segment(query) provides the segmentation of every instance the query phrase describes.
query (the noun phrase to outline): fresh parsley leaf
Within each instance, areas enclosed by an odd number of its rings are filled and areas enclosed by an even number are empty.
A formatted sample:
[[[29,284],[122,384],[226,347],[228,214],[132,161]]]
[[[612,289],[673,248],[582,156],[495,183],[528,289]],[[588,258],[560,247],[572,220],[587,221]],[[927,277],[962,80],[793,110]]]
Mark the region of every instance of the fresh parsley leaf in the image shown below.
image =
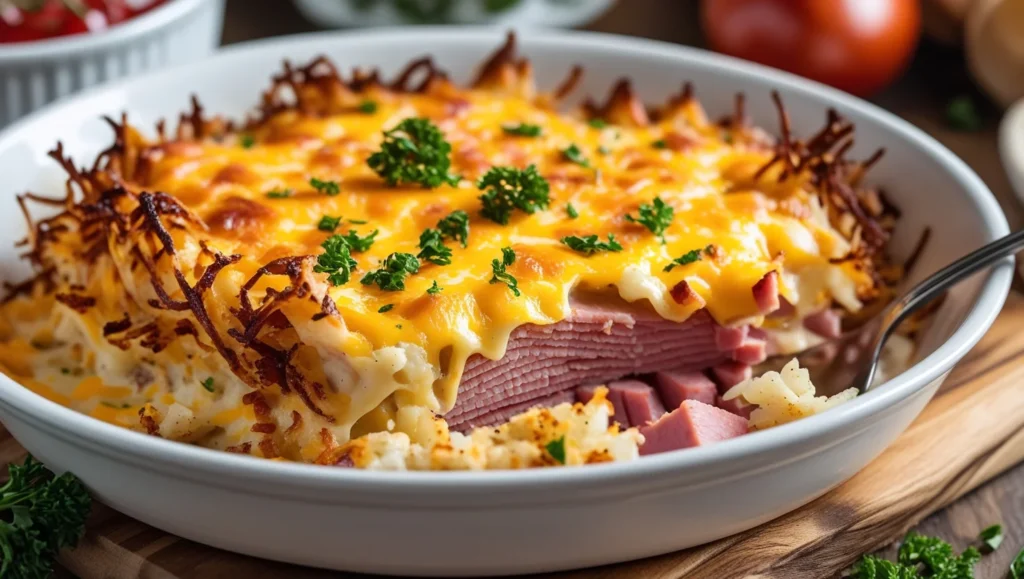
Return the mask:
[[[360,237],[356,231],[350,229],[347,234],[334,236],[336,237],[341,237],[344,242],[350,247],[352,251],[361,252],[367,251],[372,246],[375,241],[375,237],[379,234],[379,230],[375,230],[366,236]]]
[[[92,500],[82,483],[69,472],[57,477],[29,455],[21,466],[13,464],[9,467],[9,479],[0,489],[0,577],[23,578],[45,578],[51,575],[55,557],[62,548],[75,546],[81,538]]]
[[[566,213],[570,219],[575,219],[579,217],[579,213],[571,203],[566,203]]]
[[[103,401],[100,403],[104,406],[115,409],[126,409],[131,407],[131,405],[127,403],[117,404],[112,402],[107,401]]]
[[[440,129],[425,118],[408,118],[399,123],[395,128],[385,132],[380,151],[373,153],[367,160],[368,165],[391,186],[416,183],[425,188],[435,188],[443,184],[456,185],[461,177],[449,174],[451,148]]]
[[[241,136],[239,142],[241,147],[245,149],[251,149],[255,144],[255,138],[251,135],[246,134]]]
[[[345,285],[350,279],[352,270],[357,266],[357,262],[351,256],[351,247],[344,236],[339,235],[331,235],[320,245],[325,251],[318,256],[317,263],[314,267],[314,271],[320,273],[328,273],[328,280],[333,286]]]
[[[850,577],[853,579],[917,579],[919,576],[916,568],[904,566],[873,555],[864,555],[858,563],[854,566]]]
[[[215,392],[214,385],[214,380],[212,376],[202,381],[201,384],[206,390],[212,393]]]
[[[973,100],[968,96],[964,95],[955,98],[948,103],[946,111],[946,119],[948,126],[956,130],[963,131],[976,131],[981,129],[984,123],[980,114]]]
[[[421,250],[417,255],[418,258],[428,261],[436,265],[445,266],[451,263],[452,250],[444,245],[442,233],[437,229],[428,228],[422,232],[419,241],[419,246]]]
[[[314,177],[310,179],[309,183],[314,189],[323,194],[330,196],[335,196],[340,194],[340,186],[336,181],[322,180]]]
[[[568,236],[561,238],[561,242],[573,250],[586,255],[591,255],[600,251],[605,251],[618,252],[622,250],[622,246],[616,241],[613,234],[608,234],[608,242],[600,242],[597,234],[585,236]]]
[[[552,458],[560,464],[564,465],[566,460],[565,437],[563,436],[546,444],[545,449]]]
[[[521,295],[516,278],[507,272],[506,268],[514,264],[516,257],[514,250],[510,247],[505,247],[501,249],[502,253],[502,260],[492,259],[492,271],[493,275],[489,283],[493,284],[498,283],[505,283],[517,298]]]
[[[535,166],[531,164],[524,171],[513,167],[493,167],[477,182],[477,187],[485,193],[479,197],[483,205],[481,215],[501,225],[507,225],[512,211],[518,209],[528,214],[532,214],[540,209],[547,209],[550,202],[548,182],[539,174]]]
[[[701,260],[702,254],[710,254],[713,246],[709,245],[702,249],[693,249],[676,258],[662,270],[665,272],[669,272],[677,266],[684,266],[695,262]]]
[[[589,126],[596,129],[602,129],[607,127],[608,123],[603,119],[597,118],[593,118],[588,121]]]
[[[896,563],[871,555],[866,555],[853,567],[851,577],[855,579],[916,579],[920,577],[928,577],[938,579],[973,579],[975,566],[981,556],[977,549],[970,547],[957,556],[953,553],[951,545],[937,538],[924,536],[912,531],[905,536],[898,553]]]
[[[517,125],[503,125],[502,128],[505,134],[528,137],[539,137],[542,133],[542,128],[538,125],[524,123],[520,123]]]
[[[430,288],[427,289],[426,293],[431,295],[435,295],[441,292],[443,288],[439,286],[436,280],[434,280]]]
[[[1017,554],[1010,566],[1010,572],[1012,579],[1024,579],[1024,550],[1023,550]]]
[[[358,106],[358,110],[362,113],[367,114],[373,114],[377,111],[378,107],[377,102],[367,99],[362,101]]]
[[[602,145],[597,147],[597,152],[602,155],[606,155],[610,153],[612,151],[607,147],[603,145]]]
[[[467,247],[469,232],[469,216],[464,210],[456,210],[440,220],[437,224],[437,228],[446,239],[458,240],[463,248]]]
[[[674,209],[662,201],[659,197],[655,197],[651,204],[641,204],[638,209],[638,215],[635,217],[629,214],[625,215],[626,220],[632,222],[641,224],[661,239],[662,243],[665,243],[664,233],[671,223],[674,216]]]
[[[652,141],[652,146],[656,149],[666,149],[667,147],[667,143],[664,139],[660,139],[653,142]]]
[[[572,144],[561,152],[566,160],[567,160],[585,168],[589,168],[590,166],[589,161],[584,157],[582,152],[576,144]]]
[[[385,313],[392,310],[394,308],[394,304],[387,304],[383,306],[382,306],[378,309],[378,313]]]
[[[354,224],[359,225],[368,223],[368,221],[364,220],[360,220],[350,219],[347,221],[351,224]]]
[[[292,189],[286,189],[277,189],[266,192],[266,197],[271,198],[285,198],[292,197],[293,193]]]
[[[988,552],[995,551],[1001,544],[1004,538],[1002,526],[998,524],[994,524],[981,531],[978,538],[984,543],[984,549]]]
[[[324,214],[321,218],[318,224],[318,228],[320,231],[333,232],[338,228],[342,220],[342,216],[334,217]]]
[[[381,264],[379,269],[369,272],[360,280],[363,285],[371,285],[376,284],[382,291],[400,291],[405,289],[404,280],[407,275],[419,272],[420,262],[413,254],[395,252],[389,255]]]

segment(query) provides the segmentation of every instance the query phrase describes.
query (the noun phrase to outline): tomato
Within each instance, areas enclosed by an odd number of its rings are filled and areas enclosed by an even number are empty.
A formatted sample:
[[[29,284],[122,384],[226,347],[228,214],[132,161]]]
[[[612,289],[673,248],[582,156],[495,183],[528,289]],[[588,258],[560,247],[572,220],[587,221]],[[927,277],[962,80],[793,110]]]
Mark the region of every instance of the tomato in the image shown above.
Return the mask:
[[[17,3],[6,3],[0,0],[0,43],[28,42],[54,37],[98,32],[148,11],[166,0],[44,0],[34,7],[19,8]]]
[[[701,12],[702,24],[709,44],[714,50],[792,72],[862,96],[867,96],[886,86],[903,71],[911,59],[920,34],[921,22],[919,0],[702,0]]]

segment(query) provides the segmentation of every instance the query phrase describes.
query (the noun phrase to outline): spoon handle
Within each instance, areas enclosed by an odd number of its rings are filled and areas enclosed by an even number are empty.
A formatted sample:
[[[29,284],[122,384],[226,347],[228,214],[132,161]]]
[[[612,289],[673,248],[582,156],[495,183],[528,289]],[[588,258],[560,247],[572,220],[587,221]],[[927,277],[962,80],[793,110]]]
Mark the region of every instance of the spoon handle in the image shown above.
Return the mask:
[[[862,392],[870,388],[884,343],[894,329],[908,316],[954,285],[974,274],[993,265],[1024,248],[1024,230],[1019,230],[987,244],[954,262],[928,277],[892,303],[887,307],[882,317],[882,325],[866,351],[870,352],[871,360],[854,380],[854,385]]]

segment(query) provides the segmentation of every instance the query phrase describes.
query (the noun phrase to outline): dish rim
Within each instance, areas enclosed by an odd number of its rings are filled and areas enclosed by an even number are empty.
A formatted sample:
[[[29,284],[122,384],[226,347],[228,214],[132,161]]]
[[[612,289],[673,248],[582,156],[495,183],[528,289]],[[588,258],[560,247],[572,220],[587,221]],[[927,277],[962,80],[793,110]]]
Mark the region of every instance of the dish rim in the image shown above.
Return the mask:
[[[145,35],[185,16],[209,0],[168,0],[167,2],[137,17],[97,33],[78,34],[0,46],[0,66],[43,58],[63,57],[71,53],[78,55],[100,51],[114,45],[132,40],[137,37]],[[101,85],[106,88],[112,87],[114,83]]]
[[[471,472],[382,472],[257,459],[154,437],[109,424],[49,401],[0,373],[0,406],[65,442],[97,452],[118,461],[147,459],[147,468],[175,477],[232,489],[253,480],[272,484],[261,493],[295,497],[300,490],[336,490],[340,488],[371,493],[416,493],[421,496],[456,492],[570,488],[613,483],[625,484],[736,461],[815,438],[819,438],[892,408],[950,370],[981,338],[999,313],[1008,293],[1012,277],[1012,257],[991,271],[960,326],[936,350],[900,375],[852,401],[815,416],[713,445],[654,455],[635,461],[589,465],[583,467]],[[1009,232],[1007,221],[992,192],[966,164],[943,145],[908,122],[872,104],[831,87],[764,66],[694,48],[659,41],[592,32],[524,30],[516,32],[525,47],[544,45],[576,51],[612,47],[640,58],[657,57],[691,62],[748,76],[760,76],[779,89],[800,93],[821,103],[853,110],[906,139],[912,146],[922,149],[944,166],[976,205],[985,234],[994,239]],[[332,40],[350,45],[371,37],[376,43],[413,35],[425,46],[452,41],[499,43],[506,28],[486,26],[419,26],[382,28],[355,32],[328,31],[265,39],[222,49],[215,57],[197,65],[181,65],[86,90],[65,101],[29,114],[0,133],[0,150],[6,150],[43,117],[59,115],[81,100],[91,99],[161,75],[177,75],[188,66],[225,66],[251,52],[286,53],[291,48]],[[194,0],[177,0],[182,6]],[[332,500],[344,502],[344,495]],[[829,445],[840,442],[831,437]]]

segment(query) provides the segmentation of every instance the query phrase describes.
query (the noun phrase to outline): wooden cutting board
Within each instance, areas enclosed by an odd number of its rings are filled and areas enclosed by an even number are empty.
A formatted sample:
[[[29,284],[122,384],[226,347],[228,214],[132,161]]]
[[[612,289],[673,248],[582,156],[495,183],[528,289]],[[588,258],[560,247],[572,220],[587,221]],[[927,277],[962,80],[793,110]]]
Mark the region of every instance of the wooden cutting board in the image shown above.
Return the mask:
[[[861,553],[870,552],[892,541],[927,515],[938,510],[1024,459],[1024,346],[1024,296],[1014,293],[988,336],[958,365],[934,400],[892,447],[847,483],[801,509],[755,529],[702,547],[635,562],[588,570],[542,576],[548,579],[606,579],[626,577],[720,579],[749,576],[788,578],[829,577],[850,565]],[[264,561],[215,549],[184,540],[133,520],[102,505],[97,505],[79,548],[64,553],[59,560],[66,570],[83,579],[273,578],[311,579],[331,576],[352,579],[361,575],[341,574]],[[0,458],[5,462],[20,460],[24,450],[0,427]]]

